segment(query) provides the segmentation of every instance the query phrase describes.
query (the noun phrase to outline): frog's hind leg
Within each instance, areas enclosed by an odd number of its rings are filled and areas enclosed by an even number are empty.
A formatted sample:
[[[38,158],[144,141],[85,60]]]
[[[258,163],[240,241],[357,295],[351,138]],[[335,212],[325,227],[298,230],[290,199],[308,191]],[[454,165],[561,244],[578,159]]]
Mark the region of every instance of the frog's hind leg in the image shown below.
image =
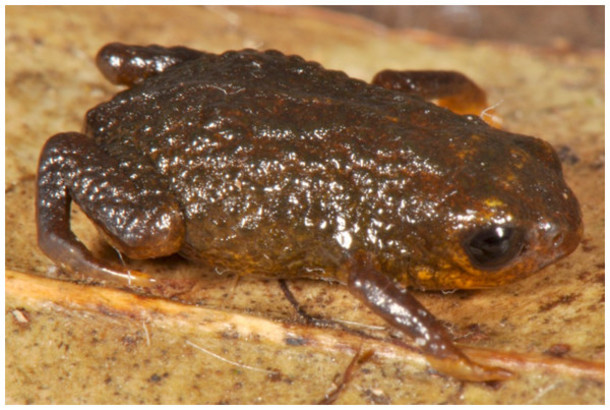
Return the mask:
[[[293,307],[300,317],[304,319],[306,323],[312,325],[320,327],[331,327],[339,323],[334,321],[325,319],[321,317],[311,315],[304,310],[300,305],[292,292],[289,288],[287,283],[285,279],[279,279],[278,282],[282,291],[284,295],[288,301]]]
[[[456,347],[442,326],[406,289],[398,287],[392,280],[378,270],[372,256],[365,254],[357,254],[345,265],[348,277],[348,288],[350,292],[361,300],[377,314],[398,329],[413,337],[432,367],[441,372],[460,379],[474,381],[481,381],[502,380],[510,377],[511,373],[501,368],[483,366],[472,361]]]
[[[146,275],[100,261],[80,242],[70,229],[70,204],[73,199],[104,234],[113,247],[131,258],[149,258],[173,254],[181,247],[185,231],[182,213],[176,200],[159,186],[154,186],[153,178],[137,178],[137,170],[124,170],[117,159],[108,155],[88,137],[79,133],[61,133],[50,138],[43,148],[39,162],[36,206],[39,247],[56,263],[67,270],[95,280],[117,283],[122,286],[150,286],[154,280]]]
[[[489,107],[485,92],[473,81],[461,73],[453,71],[405,71],[385,70],[376,74],[371,83],[387,89],[400,91],[409,94],[418,96],[439,106],[447,108],[460,115],[475,115],[479,116],[490,125],[500,127],[501,119],[495,115],[493,109]]]
[[[107,79],[113,83],[131,86],[140,82],[147,78],[162,72],[175,65],[188,60],[193,60],[205,55],[205,53],[184,47],[164,47],[156,45],[145,46],[127,45],[119,43],[112,43],[103,47],[98,53],[96,59],[97,66]]]

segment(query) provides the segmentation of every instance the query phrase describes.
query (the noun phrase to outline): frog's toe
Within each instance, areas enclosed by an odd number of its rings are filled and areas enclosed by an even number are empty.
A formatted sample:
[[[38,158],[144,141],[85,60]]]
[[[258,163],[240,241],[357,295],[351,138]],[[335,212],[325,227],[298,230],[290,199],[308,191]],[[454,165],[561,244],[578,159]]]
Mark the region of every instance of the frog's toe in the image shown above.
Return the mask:
[[[483,365],[472,361],[466,358],[457,358],[453,357],[445,358],[441,358],[433,356],[426,356],[427,361],[436,371],[458,379],[477,382],[492,381],[500,381],[509,379],[513,377],[513,373],[506,369],[500,367]]]
[[[191,60],[200,57],[204,53],[184,47],[175,47],[167,48],[156,45],[144,46],[129,45],[118,43],[110,43],[103,47],[98,53],[96,60],[97,66],[104,76],[110,81],[115,84],[130,85],[136,84],[147,78],[162,72],[168,68],[184,61]]]

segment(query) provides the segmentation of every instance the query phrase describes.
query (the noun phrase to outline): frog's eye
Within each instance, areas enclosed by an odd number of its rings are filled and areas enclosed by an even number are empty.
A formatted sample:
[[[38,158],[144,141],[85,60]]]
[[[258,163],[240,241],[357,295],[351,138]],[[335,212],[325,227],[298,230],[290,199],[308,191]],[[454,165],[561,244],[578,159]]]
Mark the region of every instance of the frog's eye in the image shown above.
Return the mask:
[[[479,268],[492,270],[502,267],[520,253],[524,246],[523,235],[522,231],[516,228],[496,225],[478,230],[468,236],[464,244],[464,248],[474,265]]]

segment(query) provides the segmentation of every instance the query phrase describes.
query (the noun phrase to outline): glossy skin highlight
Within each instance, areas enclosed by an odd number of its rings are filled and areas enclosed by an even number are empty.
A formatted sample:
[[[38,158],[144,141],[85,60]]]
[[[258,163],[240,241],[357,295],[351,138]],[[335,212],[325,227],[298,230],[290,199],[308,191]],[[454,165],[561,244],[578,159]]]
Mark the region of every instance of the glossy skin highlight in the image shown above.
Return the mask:
[[[371,85],[295,56],[249,50],[214,55],[184,48],[142,47],[110,44],[98,53],[98,65],[109,80],[131,87],[87,113],[85,134],[66,133],[53,136],[44,147],[40,159],[37,207],[40,247],[62,267],[101,279],[128,277],[141,287],[155,279],[95,259],[69,230],[69,203],[76,200],[114,247],[132,258],[148,258],[179,253],[207,268],[236,274],[283,278],[307,277],[340,281],[382,317],[422,342],[421,348],[437,369],[468,380],[502,379],[507,373],[472,363],[455,347],[442,328],[405,288],[437,289],[476,288],[500,285],[530,274],[570,253],[578,244],[582,229],[579,205],[563,179],[560,162],[549,144],[534,138],[500,131],[472,115],[458,115],[423,100],[416,94],[442,101],[465,101],[461,107],[482,107],[481,94],[457,74],[443,74],[442,92],[430,90],[435,75],[418,76],[406,71],[380,76]],[[406,312],[407,320],[390,314],[398,308]],[[423,86],[413,89],[413,81],[423,81]]]

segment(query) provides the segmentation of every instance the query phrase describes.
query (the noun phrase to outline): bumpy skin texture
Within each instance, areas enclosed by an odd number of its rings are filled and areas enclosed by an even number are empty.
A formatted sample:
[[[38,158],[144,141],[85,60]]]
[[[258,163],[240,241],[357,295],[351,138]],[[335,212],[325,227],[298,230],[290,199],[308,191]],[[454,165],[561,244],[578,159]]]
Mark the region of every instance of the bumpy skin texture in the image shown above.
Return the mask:
[[[98,54],[99,69],[112,81],[132,87],[86,113],[86,134],[70,133],[56,135],[47,142],[40,159],[37,206],[40,247],[65,269],[124,276],[125,271],[95,260],[69,230],[69,200],[77,202],[118,250],[136,259],[179,253],[217,272],[284,278],[306,277],[338,280],[387,320],[419,340],[436,368],[465,379],[483,380],[507,377],[501,370],[484,368],[470,362],[453,344],[440,325],[403,287],[412,286],[427,289],[475,288],[500,285],[533,272],[574,250],[583,230],[578,203],[563,180],[560,162],[550,145],[538,139],[500,131],[472,115],[458,115],[425,101],[415,94],[450,102],[464,100],[460,106],[483,105],[484,95],[477,86],[455,73],[415,75],[408,72],[384,72],[370,85],[296,56],[250,50],[213,55],[184,48],[141,47],[111,44]]]
[[[203,56],[179,65],[128,90],[87,113],[87,133],[111,156],[123,159],[126,169],[145,166],[155,170],[155,179],[163,180],[182,206],[187,234],[181,253],[222,271],[278,276],[334,277],[352,250],[364,250],[376,255],[383,271],[405,284],[431,288],[479,287],[502,284],[519,275],[534,271],[555,259],[564,248],[541,249],[538,229],[546,223],[556,225],[568,232],[577,232],[580,222],[575,199],[563,181],[560,164],[552,148],[543,141],[494,129],[473,117],[458,116],[412,96],[372,86],[294,56],[287,57],[275,52],[246,51]],[[471,266],[461,250],[464,235],[484,225],[508,223],[524,228],[532,242],[526,253],[501,270],[481,272]],[[139,211],[143,215],[153,210],[158,203],[153,199]]]

